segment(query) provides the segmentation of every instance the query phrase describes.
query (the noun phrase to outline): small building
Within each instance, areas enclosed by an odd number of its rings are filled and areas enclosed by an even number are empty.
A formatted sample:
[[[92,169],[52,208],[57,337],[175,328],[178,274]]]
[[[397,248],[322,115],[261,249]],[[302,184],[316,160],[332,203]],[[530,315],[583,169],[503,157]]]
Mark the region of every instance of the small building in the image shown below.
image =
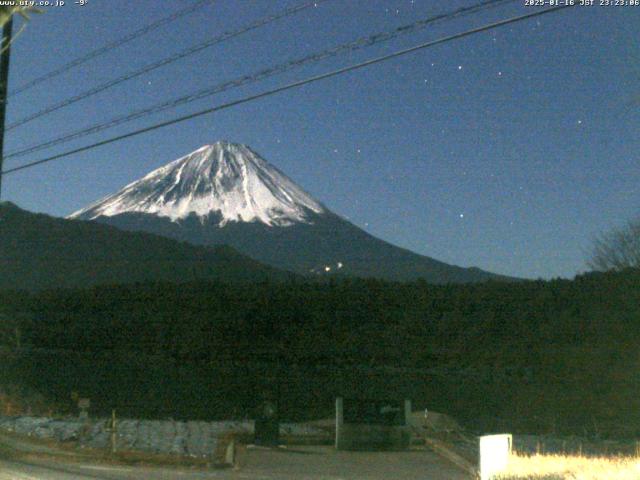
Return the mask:
[[[347,398],[337,397],[336,402],[336,428],[335,447],[339,450],[399,450],[408,448],[411,440],[411,429],[409,420],[411,413],[411,401],[404,399],[375,399]]]

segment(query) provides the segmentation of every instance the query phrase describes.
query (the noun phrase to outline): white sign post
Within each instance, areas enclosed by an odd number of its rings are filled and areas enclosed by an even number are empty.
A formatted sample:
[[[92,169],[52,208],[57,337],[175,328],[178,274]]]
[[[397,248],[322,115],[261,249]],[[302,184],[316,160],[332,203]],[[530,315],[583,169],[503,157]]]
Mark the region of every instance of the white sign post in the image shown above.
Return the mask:
[[[479,444],[479,468],[481,480],[492,480],[495,475],[505,472],[512,449],[512,434],[500,434],[498,435],[489,435],[480,437]]]

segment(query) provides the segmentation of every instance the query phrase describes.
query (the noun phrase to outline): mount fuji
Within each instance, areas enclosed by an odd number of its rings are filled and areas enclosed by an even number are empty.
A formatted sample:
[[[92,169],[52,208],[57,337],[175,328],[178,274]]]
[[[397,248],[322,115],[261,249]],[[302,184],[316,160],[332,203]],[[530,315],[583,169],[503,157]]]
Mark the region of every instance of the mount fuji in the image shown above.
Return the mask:
[[[124,230],[148,232],[198,245],[229,245],[258,261],[280,268],[303,274],[339,274],[404,281],[422,278],[433,283],[464,283],[507,278],[478,269],[453,266],[390,244],[372,236],[329,210],[247,146],[226,142],[218,142],[203,147],[156,170],[116,192],[70,215],[70,219],[95,221],[108,224]]]

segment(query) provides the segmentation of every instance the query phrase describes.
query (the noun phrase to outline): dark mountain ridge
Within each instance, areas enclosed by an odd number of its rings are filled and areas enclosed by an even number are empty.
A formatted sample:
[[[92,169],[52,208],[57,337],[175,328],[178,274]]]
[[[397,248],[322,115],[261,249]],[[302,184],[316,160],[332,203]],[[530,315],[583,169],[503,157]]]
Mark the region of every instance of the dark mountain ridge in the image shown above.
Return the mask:
[[[83,287],[102,284],[113,284],[155,281],[166,281],[178,283],[196,280],[215,280],[229,282],[248,282],[289,279],[295,275],[259,263],[245,256],[228,246],[206,247],[191,245],[148,233],[132,233],[95,222],[85,222],[55,218],[47,215],[30,213],[9,202],[1,202],[0,207],[0,288],[36,290],[63,287]]]

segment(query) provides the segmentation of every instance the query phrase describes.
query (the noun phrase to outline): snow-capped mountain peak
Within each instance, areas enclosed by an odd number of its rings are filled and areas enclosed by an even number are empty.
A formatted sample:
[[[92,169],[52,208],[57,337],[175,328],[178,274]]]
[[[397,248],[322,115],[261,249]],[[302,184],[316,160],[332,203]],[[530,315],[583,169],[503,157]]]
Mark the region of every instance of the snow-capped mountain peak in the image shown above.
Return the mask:
[[[173,222],[193,214],[203,218],[213,213],[221,216],[220,227],[229,222],[260,222],[270,226],[287,226],[297,222],[308,223],[309,212],[320,214],[325,212],[325,208],[299,187],[293,181],[245,145],[219,141],[214,144],[205,146],[156,170],[128,185],[118,192],[72,214],[69,218],[94,219],[101,216],[110,217],[125,213],[147,213],[170,218]]]

